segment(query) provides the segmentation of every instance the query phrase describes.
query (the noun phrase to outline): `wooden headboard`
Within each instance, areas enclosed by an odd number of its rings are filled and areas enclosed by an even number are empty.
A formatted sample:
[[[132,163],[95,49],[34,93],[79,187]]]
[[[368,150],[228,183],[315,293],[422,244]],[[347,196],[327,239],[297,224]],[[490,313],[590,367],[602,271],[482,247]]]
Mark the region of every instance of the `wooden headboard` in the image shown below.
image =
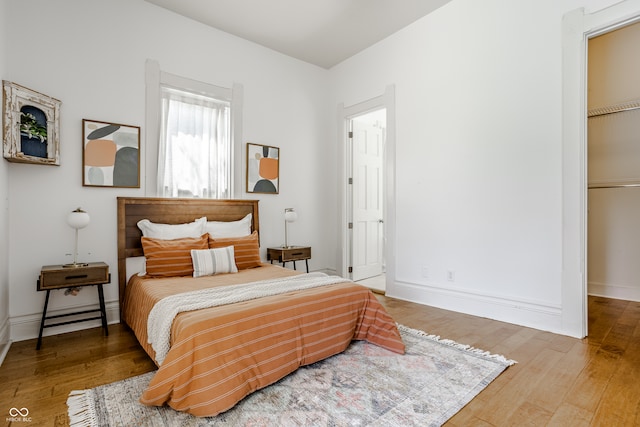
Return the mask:
[[[126,270],[126,258],[131,257],[143,256],[141,241],[142,234],[136,223],[144,218],[156,223],[177,224],[191,222],[204,216],[210,221],[232,221],[241,219],[252,212],[252,231],[259,231],[259,223],[258,200],[246,200],[236,199],[230,200],[208,199],[149,198],[145,197],[117,197],[117,239],[119,294],[121,314],[127,275]]]

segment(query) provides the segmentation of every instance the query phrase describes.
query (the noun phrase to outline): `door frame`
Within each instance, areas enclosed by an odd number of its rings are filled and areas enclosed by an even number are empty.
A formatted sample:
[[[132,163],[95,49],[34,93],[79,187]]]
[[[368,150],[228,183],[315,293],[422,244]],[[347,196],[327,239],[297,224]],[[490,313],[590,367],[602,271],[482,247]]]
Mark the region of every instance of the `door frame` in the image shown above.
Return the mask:
[[[349,199],[351,193],[348,182],[349,173],[351,168],[350,142],[348,136],[348,123],[353,118],[380,109],[386,109],[386,141],[384,157],[384,208],[385,230],[384,254],[386,274],[386,287],[387,293],[392,289],[395,278],[396,229],[395,198],[396,155],[395,150],[395,85],[388,85],[382,95],[347,107],[342,102],[338,106],[338,197],[338,226],[337,273],[344,277],[350,277],[348,270],[351,258],[351,248],[350,233],[348,225],[351,216],[350,207],[351,203]]]
[[[563,54],[562,63],[562,260],[561,296],[562,302],[561,329],[569,335],[581,338],[588,335],[587,243],[587,65],[587,55],[588,39],[636,22],[640,21],[640,0],[631,0],[621,2],[592,13],[585,13],[584,7],[567,13],[563,16],[562,31]]]

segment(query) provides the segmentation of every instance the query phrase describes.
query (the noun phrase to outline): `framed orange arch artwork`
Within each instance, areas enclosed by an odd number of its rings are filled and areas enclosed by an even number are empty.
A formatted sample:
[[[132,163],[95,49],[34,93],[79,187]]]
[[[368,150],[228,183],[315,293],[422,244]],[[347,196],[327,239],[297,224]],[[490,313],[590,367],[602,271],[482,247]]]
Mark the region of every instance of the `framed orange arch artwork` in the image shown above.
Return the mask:
[[[248,193],[279,194],[279,153],[280,149],[276,147],[250,143],[247,143],[247,175],[246,180]]]
[[[100,187],[115,187],[140,188],[140,127],[121,124],[82,119],[83,131],[83,186]]]

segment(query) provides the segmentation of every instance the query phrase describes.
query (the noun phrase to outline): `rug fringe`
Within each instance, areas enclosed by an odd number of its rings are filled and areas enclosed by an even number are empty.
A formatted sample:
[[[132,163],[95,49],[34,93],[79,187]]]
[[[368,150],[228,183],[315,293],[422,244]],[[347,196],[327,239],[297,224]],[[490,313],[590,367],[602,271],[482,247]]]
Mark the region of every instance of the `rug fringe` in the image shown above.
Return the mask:
[[[511,366],[517,363],[515,360],[508,359],[502,355],[489,353],[490,352],[475,348],[469,345],[461,344],[455,341],[448,339],[443,339],[439,336],[427,333],[421,330],[411,328],[397,323],[398,328],[401,332],[405,332],[424,337],[433,341],[472,353],[473,354],[497,361]]]
[[[93,392],[90,390],[73,390],[71,391],[67,400],[69,423],[70,427],[88,427],[97,426],[98,422],[92,402],[93,402]]]

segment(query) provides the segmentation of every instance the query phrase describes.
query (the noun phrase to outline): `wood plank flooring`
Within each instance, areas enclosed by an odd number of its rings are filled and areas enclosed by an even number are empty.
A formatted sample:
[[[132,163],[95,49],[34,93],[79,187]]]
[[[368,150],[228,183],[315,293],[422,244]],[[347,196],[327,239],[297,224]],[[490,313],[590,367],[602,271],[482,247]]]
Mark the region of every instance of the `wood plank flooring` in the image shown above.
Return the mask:
[[[475,426],[640,426],[640,303],[593,297],[589,297],[589,338],[580,340],[510,324],[429,307],[376,295],[396,320],[402,324],[514,359],[519,363],[510,367],[446,424],[454,427]],[[68,426],[66,399],[70,390],[90,388],[147,372],[156,367],[141,348],[130,331],[120,325],[109,325],[110,337],[103,337],[99,328],[44,338],[42,349],[35,351],[35,340],[14,343],[0,369],[0,420],[11,426]],[[8,411],[12,407],[29,409],[30,422],[10,422]]]

